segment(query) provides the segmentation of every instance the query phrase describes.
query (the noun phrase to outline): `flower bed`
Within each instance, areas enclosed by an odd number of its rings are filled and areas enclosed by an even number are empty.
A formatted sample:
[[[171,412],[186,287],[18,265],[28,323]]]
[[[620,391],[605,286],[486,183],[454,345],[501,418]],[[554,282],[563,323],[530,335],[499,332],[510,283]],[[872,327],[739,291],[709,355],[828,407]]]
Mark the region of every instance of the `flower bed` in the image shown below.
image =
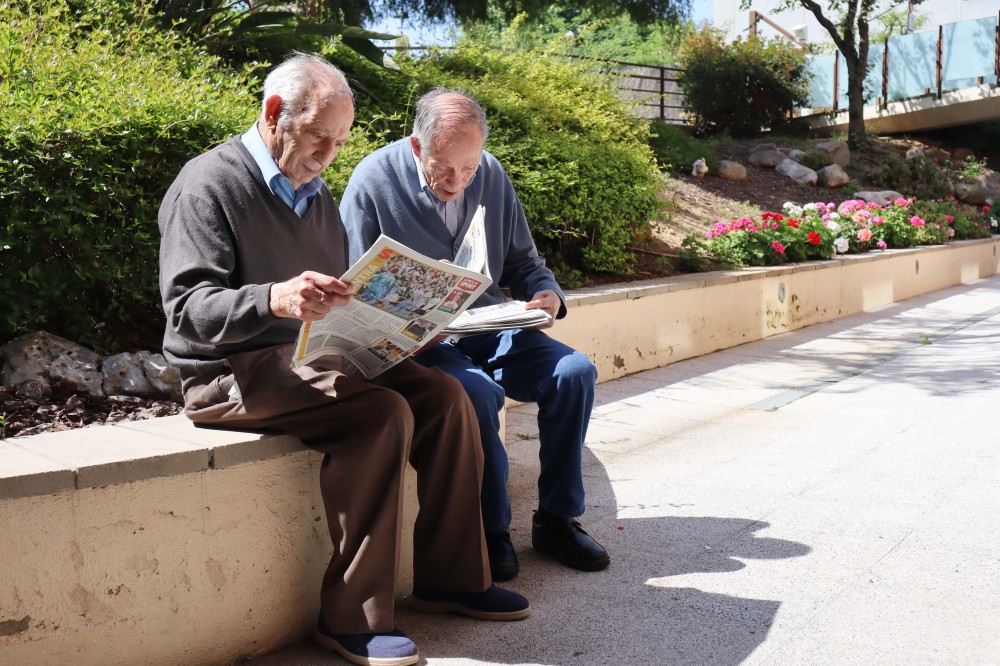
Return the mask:
[[[920,245],[939,245],[954,240],[985,238],[1000,231],[996,217],[990,215],[990,206],[977,207],[948,202],[898,198],[886,206],[857,199],[845,201],[839,204],[818,202],[801,205],[786,202],[781,213],[765,212],[759,218],[747,217],[727,223],[718,221],[701,237],[691,234],[683,243],[685,259],[699,270],[714,262],[726,267],[763,266],[830,258],[837,254],[855,254],[892,248],[905,248]]]

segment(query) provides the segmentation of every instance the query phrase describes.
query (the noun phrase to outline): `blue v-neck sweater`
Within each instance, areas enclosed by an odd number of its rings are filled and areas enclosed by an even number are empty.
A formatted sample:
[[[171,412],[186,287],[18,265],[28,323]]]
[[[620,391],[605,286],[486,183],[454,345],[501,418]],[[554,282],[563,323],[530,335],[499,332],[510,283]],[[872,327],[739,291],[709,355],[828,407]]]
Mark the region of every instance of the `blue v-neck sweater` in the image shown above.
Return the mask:
[[[565,316],[565,298],[553,275],[537,252],[523,210],[509,178],[493,155],[483,150],[477,173],[465,191],[467,206],[466,217],[453,240],[426,192],[422,190],[408,137],[381,148],[364,158],[354,170],[341,201],[340,209],[349,239],[350,262],[354,262],[373,244],[380,234],[384,234],[432,258],[453,260],[478,207],[485,207],[485,228],[490,276],[495,280],[472,307],[478,307],[502,302],[505,298],[500,288],[508,288],[515,299],[530,300],[535,293],[547,289],[555,291],[563,302],[558,317]]]

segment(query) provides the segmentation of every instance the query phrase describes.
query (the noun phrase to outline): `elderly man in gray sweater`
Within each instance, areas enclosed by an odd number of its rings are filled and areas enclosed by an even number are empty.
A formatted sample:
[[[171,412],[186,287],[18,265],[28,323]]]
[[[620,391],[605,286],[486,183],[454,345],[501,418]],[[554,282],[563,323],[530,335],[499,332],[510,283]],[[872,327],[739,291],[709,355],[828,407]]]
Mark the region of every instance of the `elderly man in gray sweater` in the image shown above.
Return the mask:
[[[336,204],[320,176],[346,141],[354,118],[353,96],[342,73],[322,58],[299,53],[273,70],[265,80],[261,116],[247,132],[189,161],[167,192],[160,209],[160,287],[167,320],[164,354],[181,371],[187,416],[200,425],[290,433],[323,454],[320,482],[334,552],[322,582],[316,639],[353,663],[399,666],[418,662],[416,646],[396,627],[393,608],[400,549],[403,473],[408,462],[419,472],[419,511],[414,534],[414,609],[427,612],[455,612],[484,620],[514,620],[530,614],[526,598],[491,585],[478,498],[481,484],[482,454],[474,412],[459,382],[407,359],[369,382],[344,358],[332,355],[296,369],[291,367],[292,346],[302,322],[317,320],[352,299],[352,287],[336,278],[347,270],[347,239]]]
[[[481,207],[487,255],[486,269],[494,282],[472,308],[503,302],[503,287],[529,307],[545,309],[553,320],[566,315],[563,292],[535,248],[522,207],[507,175],[494,156],[483,149],[489,132],[484,111],[475,101],[460,92],[440,88],[427,93],[416,104],[413,134],[369,155],[355,169],[340,204],[349,236],[352,261],[361,255],[382,233],[434,259],[454,260]],[[464,337],[454,344],[440,343],[416,356],[417,363],[441,369],[459,379],[471,397],[479,423],[485,455],[481,501],[492,576],[495,581],[509,580],[519,572],[519,562],[508,530],[513,516],[507,491],[508,459],[498,433],[499,413],[507,395],[520,402],[537,402],[541,468],[538,484],[538,507],[532,519],[532,547],[572,568],[588,571],[602,570],[611,562],[607,551],[583,529],[577,519],[585,510],[581,452],[594,400],[596,368],[584,355],[553,339],[540,330],[514,329]]]

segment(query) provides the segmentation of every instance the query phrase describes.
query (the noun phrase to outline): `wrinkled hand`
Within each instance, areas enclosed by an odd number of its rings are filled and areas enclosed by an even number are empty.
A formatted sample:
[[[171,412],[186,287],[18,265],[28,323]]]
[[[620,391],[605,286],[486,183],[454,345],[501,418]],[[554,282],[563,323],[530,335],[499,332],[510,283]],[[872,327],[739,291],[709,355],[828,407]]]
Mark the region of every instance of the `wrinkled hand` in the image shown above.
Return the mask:
[[[557,293],[551,290],[543,290],[535,294],[530,301],[526,304],[525,309],[541,309],[547,312],[550,316],[549,321],[545,324],[534,327],[536,329],[545,329],[553,326],[562,303],[560,298]]]
[[[273,315],[284,318],[295,318],[307,321],[321,320],[334,307],[343,306],[349,303],[355,290],[352,285],[320,273],[307,271],[285,282],[273,284],[270,291],[270,309]]]

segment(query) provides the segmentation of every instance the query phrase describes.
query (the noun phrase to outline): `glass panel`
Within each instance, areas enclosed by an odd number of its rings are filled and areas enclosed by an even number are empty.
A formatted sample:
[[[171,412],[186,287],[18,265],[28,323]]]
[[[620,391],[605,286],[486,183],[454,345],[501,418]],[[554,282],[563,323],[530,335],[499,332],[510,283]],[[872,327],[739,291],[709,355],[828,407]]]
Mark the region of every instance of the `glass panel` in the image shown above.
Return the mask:
[[[942,88],[947,90],[974,86],[978,84],[977,77],[984,77],[984,83],[996,83],[996,78],[994,70],[996,17],[992,17],[943,25],[943,39]]]
[[[936,90],[936,64],[937,30],[894,37],[889,38],[889,75],[888,94],[889,100],[897,100],[924,95],[926,88]]]
[[[822,55],[810,57],[807,69],[812,75],[809,86],[809,106],[813,109],[830,109],[833,104],[833,71],[834,55]]]

